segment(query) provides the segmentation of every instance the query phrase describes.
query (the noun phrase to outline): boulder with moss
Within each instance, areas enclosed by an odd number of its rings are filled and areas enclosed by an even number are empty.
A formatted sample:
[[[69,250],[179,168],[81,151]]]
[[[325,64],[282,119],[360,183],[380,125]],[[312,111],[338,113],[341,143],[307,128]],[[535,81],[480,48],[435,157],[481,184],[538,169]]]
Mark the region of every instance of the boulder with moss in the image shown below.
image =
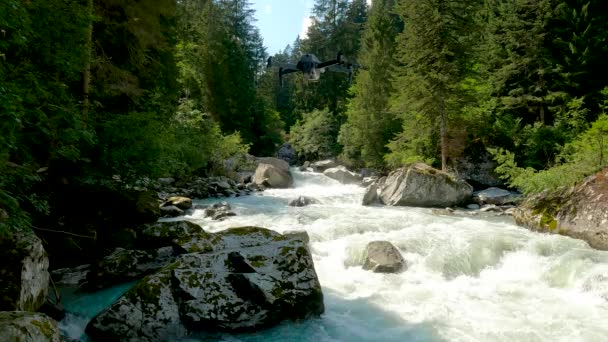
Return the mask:
[[[273,326],[286,319],[297,320],[319,315],[324,312],[323,296],[306,239],[300,234],[283,235],[267,229],[255,227],[240,227],[212,234],[208,233],[181,239],[184,250],[191,253],[181,255],[176,262],[145,278],[92,320],[87,327],[88,334],[96,340],[149,340],[154,341],[178,339],[191,332],[206,332],[225,331],[230,332],[253,331]]]
[[[49,262],[47,254],[40,239],[34,234],[30,232],[22,232],[16,231],[0,237],[0,257],[2,261],[0,265],[0,311],[36,311],[44,304],[49,288],[49,274],[48,270]]]
[[[394,206],[442,207],[447,207],[456,205],[464,202],[470,199],[473,191],[473,187],[464,181],[456,179],[451,175],[421,163],[417,163],[406,167],[398,169],[390,173],[383,184],[380,191],[380,199],[384,204]]]
[[[587,242],[591,247],[602,250],[608,250],[608,167],[595,175],[588,177],[580,185],[550,193],[542,193],[527,198],[512,212],[517,223],[533,230],[559,234],[583,240]]]
[[[44,314],[24,311],[6,311],[0,313],[0,336],[2,341],[31,342],[60,342],[62,339],[56,322]]]

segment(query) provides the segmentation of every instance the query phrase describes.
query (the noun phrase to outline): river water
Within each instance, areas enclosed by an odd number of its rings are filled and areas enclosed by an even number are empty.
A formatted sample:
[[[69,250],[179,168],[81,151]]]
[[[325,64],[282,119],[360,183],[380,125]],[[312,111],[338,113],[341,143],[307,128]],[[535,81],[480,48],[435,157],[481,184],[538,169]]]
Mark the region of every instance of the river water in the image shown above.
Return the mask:
[[[226,199],[238,215],[219,223],[203,217],[201,210],[186,218],[213,232],[234,226],[255,225],[279,231],[306,230],[310,237],[310,247],[324,294],[326,311],[322,318],[296,322],[287,322],[275,328],[254,334],[217,336],[215,340],[230,341],[533,341],[608,341],[608,253],[590,249],[585,242],[561,236],[535,233],[518,227],[507,217],[480,218],[473,216],[437,216],[429,208],[361,207],[364,188],[343,185],[320,174],[294,171],[295,188],[270,190],[250,196]],[[128,288],[128,284],[96,294],[64,296],[64,304],[71,313],[61,324],[62,330],[71,337],[80,337],[88,319]],[[373,240],[388,240],[401,250],[409,268],[400,274],[376,274],[362,270],[365,246]],[[288,201],[301,195],[317,198],[321,203],[301,208],[287,207]],[[215,203],[219,200],[201,200],[202,204]],[[181,342],[203,339],[192,337]]]

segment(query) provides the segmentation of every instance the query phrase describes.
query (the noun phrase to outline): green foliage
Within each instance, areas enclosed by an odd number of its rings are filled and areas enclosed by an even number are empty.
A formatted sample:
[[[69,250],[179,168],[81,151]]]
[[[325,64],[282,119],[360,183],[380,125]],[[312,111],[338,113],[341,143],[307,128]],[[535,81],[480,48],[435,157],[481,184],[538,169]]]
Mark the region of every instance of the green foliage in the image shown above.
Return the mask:
[[[174,120],[167,123],[160,122],[153,113],[133,113],[122,119],[113,120],[106,123],[100,139],[105,149],[103,162],[113,172],[121,174],[127,178],[139,175],[148,175],[152,177],[183,176],[208,168],[211,164],[221,164],[223,160],[237,153],[244,153],[248,150],[248,146],[243,144],[238,133],[227,135],[222,134],[218,125],[209,116],[194,108],[191,101],[184,101],[179,107]]]
[[[566,145],[560,157],[561,163],[551,168],[538,171],[532,167],[523,168],[516,165],[515,154],[503,149],[489,149],[499,165],[496,170],[510,185],[518,188],[526,194],[538,193],[547,190],[551,191],[566,186],[571,186],[604,167],[608,166],[608,115],[602,114],[592,126],[574,141]]]
[[[397,38],[397,58],[403,67],[399,69],[395,85],[398,90],[393,96],[393,110],[403,116],[402,121],[405,126],[413,123],[407,119],[420,117],[424,120],[431,120],[440,132],[441,166],[445,170],[449,151],[449,120],[456,121],[467,98],[462,83],[471,72],[470,63],[472,56],[472,46],[475,30],[474,16],[477,11],[478,1],[448,1],[420,0],[399,2],[396,10],[404,22],[405,29]],[[412,130],[404,130],[398,140],[407,141],[419,140],[414,136],[406,136]],[[416,115],[409,114],[414,111]]]
[[[358,73],[351,91],[354,96],[349,102],[346,113],[347,120],[341,127],[338,141],[343,147],[343,157],[354,163],[359,163],[366,166],[380,168],[384,166],[384,156],[388,151],[386,145],[401,126],[394,114],[389,111],[389,98],[394,91],[393,78],[395,67],[395,38],[402,28],[403,24],[397,15],[393,14],[394,1],[377,0],[373,3],[367,25],[363,34],[362,47],[358,61],[367,67]]]
[[[299,120],[292,128],[290,138],[290,142],[300,157],[309,160],[315,160],[327,158],[337,155],[338,149],[336,138],[336,131],[338,127],[336,120],[327,109],[325,110],[315,110],[309,113],[305,113],[302,120]]]

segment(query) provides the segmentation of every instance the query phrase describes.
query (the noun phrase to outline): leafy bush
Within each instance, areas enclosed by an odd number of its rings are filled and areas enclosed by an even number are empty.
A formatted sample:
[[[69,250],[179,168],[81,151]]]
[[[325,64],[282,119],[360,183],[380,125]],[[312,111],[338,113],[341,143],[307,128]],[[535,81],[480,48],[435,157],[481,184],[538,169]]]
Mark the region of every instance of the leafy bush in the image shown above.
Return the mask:
[[[608,115],[602,114],[592,126],[571,143],[565,145],[562,152],[558,157],[559,164],[546,170],[539,171],[530,167],[524,168],[518,167],[515,158],[515,154],[503,149],[489,149],[500,166],[495,169],[510,185],[518,188],[526,194],[538,193],[547,190],[553,190],[565,186],[571,186],[608,165]]]
[[[174,119],[164,123],[153,113],[132,113],[125,117],[110,121],[105,124],[103,132],[100,136],[101,143],[104,148],[104,164],[114,172],[129,178],[138,175],[145,175],[153,177],[172,176],[178,177],[194,173],[201,169],[209,168],[211,164],[220,164],[225,159],[237,153],[246,153],[249,147],[243,144],[238,133],[227,135],[222,134],[218,124],[207,115],[194,108],[192,103],[186,101],[180,105]]]
[[[337,155],[339,148],[336,140],[338,125],[337,121],[327,109],[323,110],[316,110],[303,114],[303,119],[298,121],[291,129],[290,136],[290,142],[298,154],[308,160],[322,159],[331,157]]]

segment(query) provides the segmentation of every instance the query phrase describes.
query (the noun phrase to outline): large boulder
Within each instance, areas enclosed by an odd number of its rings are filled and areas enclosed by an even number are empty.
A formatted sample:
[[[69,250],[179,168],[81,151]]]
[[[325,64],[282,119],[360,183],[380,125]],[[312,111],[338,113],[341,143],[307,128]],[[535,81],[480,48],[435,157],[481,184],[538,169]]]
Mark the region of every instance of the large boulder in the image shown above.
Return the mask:
[[[406,269],[406,263],[398,249],[388,241],[372,241],[366,247],[366,258],[363,267],[364,270],[370,270],[376,273],[396,273]]]
[[[348,170],[343,166],[336,166],[338,167],[331,168],[324,171],[323,174],[328,177],[338,181],[343,184],[359,184],[364,178],[359,175]]]
[[[58,342],[62,341],[60,332],[55,321],[44,314],[40,313],[21,311],[9,311],[5,312],[0,312],[0,336],[2,341],[13,342]]]
[[[298,159],[297,153],[289,143],[284,143],[279,149],[277,153],[277,158],[285,161],[290,165],[294,165],[297,163]]]
[[[48,293],[50,276],[48,270],[49,260],[41,241],[35,234],[23,232],[13,232],[0,237],[0,277],[0,311],[37,311],[43,304]]]
[[[490,204],[499,205],[504,205],[514,203],[521,197],[521,195],[513,192],[495,187],[491,187],[484,190],[474,192],[472,196],[473,201],[480,205]]]
[[[470,199],[473,189],[469,184],[464,181],[456,179],[448,174],[421,163],[417,163],[391,172],[382,186],[380,196],[383,203],[393,206],[445,207],[456,205]]]
[[[298,234],[283,235],[267,229],[254,227],[242,227],[191,238],[197,240],[189,246],[196,252],[182,255],[176,262],[145,278],[92,320],[87,327],[87,332],[92,338],[100,340],[140,340],[155,341],[179,339],[189,332],[201,331],[205,332],[224,331],[232,332],[257,330],[275,325],[286,319],[298,320],[324,313],[323,297],[310,252],[304,239]]]
[[[313,170],[315,172],[319,172],[321,173],[328,169],[333,168],[339,166],[339,165],[335,160],[327,159],[328,160],[323,160],[314,162],[310,164],[310,166]]]
[[[550,193],[542,193],[528,198],[517,208],[512,213],[517,223],[534,230],[559,234],[568,236],[586,241],[591,247],[602,250],[608,250],[608,167],[604,170],[588,178],[581,184],[570,188]]]
[[[290,188],[293,184],[293,179],[289,169],[289,164],[282,160],[274,158],[259,158],[259,163],[252,180],[255,184],[273,188]]]

